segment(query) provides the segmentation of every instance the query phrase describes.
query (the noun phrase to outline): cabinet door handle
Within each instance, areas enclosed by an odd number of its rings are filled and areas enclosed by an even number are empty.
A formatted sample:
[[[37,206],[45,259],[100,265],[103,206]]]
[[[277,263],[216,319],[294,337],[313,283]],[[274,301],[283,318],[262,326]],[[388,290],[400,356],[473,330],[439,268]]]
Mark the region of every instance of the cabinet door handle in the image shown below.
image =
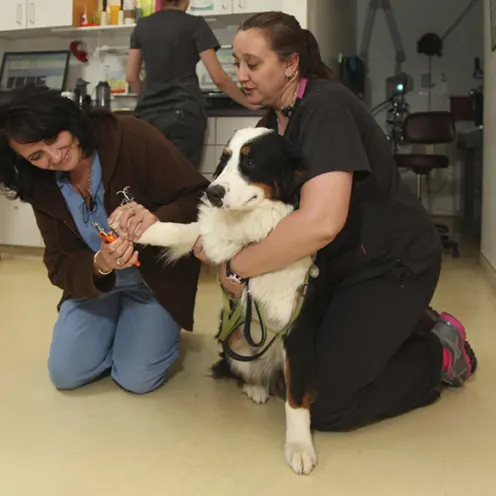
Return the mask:
[[[21,27],[22,23],[22,4],[17,4],[17,14],[16,21]]]
[[[241,9],[246,8],[245,0],[239,0],[238,4]]]
[[[31,24],[35,24],[35,3],[31,1],[30,6],[29,21]]]
[[[224,0],[222,4],[222,8],[225,10],[229,10],[229,0]]]

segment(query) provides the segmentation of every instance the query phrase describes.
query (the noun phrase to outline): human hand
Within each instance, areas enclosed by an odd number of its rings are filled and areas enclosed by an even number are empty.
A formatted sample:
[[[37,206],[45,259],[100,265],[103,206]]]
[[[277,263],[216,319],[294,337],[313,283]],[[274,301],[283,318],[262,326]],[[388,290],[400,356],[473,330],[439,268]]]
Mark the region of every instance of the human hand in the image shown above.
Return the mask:
[[[131,202],[120,206],[112,213],[108,220],[110,227],[121,236],[125,236],[132,241],[137,241],[146,230],[152,225],[159,221],[158,217],[141,205],[135,202]]]
[[[134,246],[132,242],[123,237],[119,237],[114,241],[108,244],[102,241],[101,246],[94,259],[95,269],[105,273],[115,270],[120,270],[128,268],[134,265],[138,259],[138,251],[134,251]]]
[[[203,249],[203,245],[201,235],[197,240],[193,248],[193,252],[196,258],[200,260],[203,263],[212,266],[216,266],[217,264],[210,260],[205,254]]]
[[[234,282],[227,277],[226,268],[226,264],[224,263],[219,267],[218,274],[218,281],[222,286],[232,297],[237,299],[240,298],[243,292],[246,287],[246,283],[238,283]]]
[[[218,277],[219,282],[227,292],[231,294],[234,298],[239,298],[246,286],[246,284],[242,284],[236,283],[227,278],[226,271],[226,264],[224,263],[218,266]],[[217,265],[206,256],[203,249],[202,239],[199,237],[196,242],[193,248],[193,252],[196,258],[198,258],[201,262],[211,266],[217,266]]]

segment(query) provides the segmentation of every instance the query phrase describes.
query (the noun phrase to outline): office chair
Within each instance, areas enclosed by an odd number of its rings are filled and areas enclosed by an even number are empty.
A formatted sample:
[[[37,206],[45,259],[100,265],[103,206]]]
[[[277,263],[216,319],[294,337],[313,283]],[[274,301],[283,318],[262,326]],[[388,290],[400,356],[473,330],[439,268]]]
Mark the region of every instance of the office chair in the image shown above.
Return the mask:
[[[451,143],[455,138],[455,122],[451,113],[443,111],[419,112],[408,114],[403,123],[403,144],[417,144],[430,145]],[[398,167],[412,170],[417,177],[416,195],[422,202],[422,176],[427,176],[434,169],[445,169],[451,164],[448,156],[439,154],[430,154],[409,153],[405,154],[395,154],[396,163]],[[443,248],[451,250],[453,258],[459,258],[459,248],[458,243],[450,239],[449,228],[442,224],[435,224],[442,239]]]

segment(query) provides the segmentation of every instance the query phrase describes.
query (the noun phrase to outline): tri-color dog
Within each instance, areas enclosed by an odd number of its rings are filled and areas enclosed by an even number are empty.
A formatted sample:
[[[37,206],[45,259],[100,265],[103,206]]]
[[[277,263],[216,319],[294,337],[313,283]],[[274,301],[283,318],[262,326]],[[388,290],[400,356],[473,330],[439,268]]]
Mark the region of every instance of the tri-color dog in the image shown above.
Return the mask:
[[[309,474],[317,462],[311,431],[310,408],[312,397],[312,365],[314,334],[320,318],[315,288],[317,271],[310,256],[279,270],[248,279],[247,288],[238,302],[226,294],[220,331],[217,338],[222,345],[221,361],[212,368],[218,377],[223,370],[243,381],[243,391],[256,403],[266,402],[282,376],[285,385],[286,438],[285,459],[296,473]],[[167,260],[172,261],[190,254],[197,239],[201,236],[204,253],[211,261],[220,264],[228,261],[246,245],[264,240],[281,220],[298,206],[300,189],[306,176],[304,166],[283,137],[266,128],[248,128],[237,131],[224,150],[212,182],[200,204],[197,222],[189,224],[164,223],[158,222],[146,231],[137,243],[165,247]]]

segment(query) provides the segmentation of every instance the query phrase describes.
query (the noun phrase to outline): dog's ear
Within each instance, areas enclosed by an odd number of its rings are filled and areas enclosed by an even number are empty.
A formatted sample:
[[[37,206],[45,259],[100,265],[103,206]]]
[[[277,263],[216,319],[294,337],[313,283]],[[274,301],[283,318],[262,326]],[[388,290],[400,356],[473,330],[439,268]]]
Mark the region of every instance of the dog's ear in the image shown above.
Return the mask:
[[[296,208],[299,204],[300,194],[300,190],[306,180],[306,169],[303,161],[297,149],[293,144],[286,140],[284,146],[284,165],[281,176],[276,181],[275,187],[277,198],[285,203],[294,205]]]

